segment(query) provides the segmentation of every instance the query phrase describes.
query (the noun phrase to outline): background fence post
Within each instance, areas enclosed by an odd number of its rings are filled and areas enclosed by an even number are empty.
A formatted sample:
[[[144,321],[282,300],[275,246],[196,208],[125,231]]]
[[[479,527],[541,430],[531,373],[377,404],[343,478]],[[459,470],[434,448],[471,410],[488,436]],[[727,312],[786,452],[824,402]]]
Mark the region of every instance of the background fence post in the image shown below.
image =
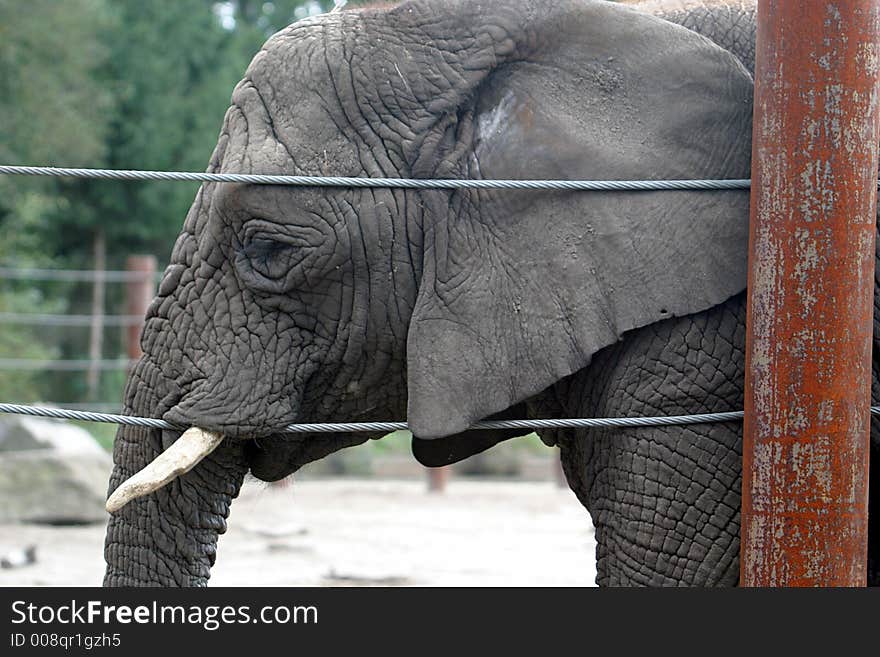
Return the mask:
[[[441,466],[443,467],[426,468],[428,480],[428,492],[441,493],[445,492],[449,480],[451,469],[449,466]]]
[[[143,318],[156,292],[156,280],[157,262],[155,256],[149,255],[128,256],[126,263],[126,271],[138,274],[130,279],[126,284],[126,314]],[[143,353],[140,346],[140,338],[143,327],[143,322],[126,326],[126,349],[128,358],[134,360],[140,358]]]
[[[878,128],[878,72],[880,65],[879,0],[840,0],[833,2],[759,2],[755,94],[744,446],[741,583],[747,586],[857,586],[866,584],[868,465]]]

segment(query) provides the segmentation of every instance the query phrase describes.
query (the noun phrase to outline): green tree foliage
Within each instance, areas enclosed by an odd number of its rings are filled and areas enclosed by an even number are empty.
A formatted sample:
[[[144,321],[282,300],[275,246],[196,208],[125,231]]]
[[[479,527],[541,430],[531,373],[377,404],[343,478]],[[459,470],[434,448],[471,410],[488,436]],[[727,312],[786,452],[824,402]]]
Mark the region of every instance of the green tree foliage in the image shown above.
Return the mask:
[[[140,0],[116,0],[111,4],[110,25],[102,39],[110,54],[101,72],[105,87],[112,94],[114,110],[106,129],[104,165],[113,168],[172,170],[203,170],[211,154],[234,83],[241,77],[246,63],[235,42],[235,35],[221,26],[211,4],[201,0],[177,0],[173,2],[144,2]],[[71,205],[53,217],[56,252],[85,261],[91,257],[90,243],[96,230],[106,233],[110,266],[122,266],[118,258],[134,251],[153,252],[166,257],[196,190],[196,184],[78,180],[64,186]]]
[[[333,7],[333,0],[228,0],[0,0],[0,162],[68,166],[177,170],[205,170],[234,87],[267,37],[295,20]],[[106,236],[108,268],[122,268],[127,254],[152,253],[166,261],[198,185],[181,183],[40,179],[0,176],[0,264],[65,268],[92,268],[97,233]],[[86,358],[87,329],[63,330],[0,324],[0,358]],[[55,284],[0,281],[0,312],[89,313],[89,284]],[[83,374],[0,372],[0,400],[83,400]],[[123,373],[101,375],[106,400],[118,399]],[[119,330],[106,330],[105,359],[120,355]],[[107,288],[107,312],[119,313],[123,286],[112,285]]]
[[[102,163],[106,150],[106,129],[112,97],[101,82],[99,73],[108,51],[99,38],[107,17],[104,0],[28,0],[0,0],[0,163],[59,164],[81,161]],[[49,217],[66,203],[55,180],[0,177],[0,262],[13,262],[21,266],[51,266],[53,262],[43,245],[42,235],[51,229]],[[0,312],[63,312],[66,304],[47,288],[11,282],[0,286]],[[0,325],[0,357],[42,359],[59,356],[58,342],[40,340],[32,326]],[[7,399],[39,398],[49,376],[46,372],[0,370],[0,397]]]
[[[205,170],[234,86],[268,36],[300,17],[331,7],[333,2],[291,0],[214,2],[203,0],[179,0],[164,2],[136,0],[115,0],[110,5],[110,25],[101,41],[110,54],[100,74],[112,97],[113,113],[105,127],[104,162],[105,167],[168,170]],[[111,266],[122,266],[113,254],[139,251],[155,253],[167,258],[198,184],[80,180],[67,184],[64,192],[71,204],[53,217],[53,237],[58,255],[86,261],[92,256],[89,246],[96,230],[106,233]]]
[[[87,107],[80,113],[85,122],[99,125],[100,143],[99,150],[74,152],[52,160],[73,166],[170,170],[202,170],[208,161],[234,84],[241,76],[246,63],[233,34],[220,25],[212,4],[201,0],[176,0],[172,2],[116,0],[106,3],[93,42],[105,55],[92,72],[91,79],[109,99],[107,112],[98,116]],[[58,183],[55,203],[44,212],[41,224],[35,227],[44,253],[59,267],[92,268],[98,244],[106,243],[106,260],[109,268],[123,268],[125,257],[132,253],[156,253],[162,261],[167,258],[197,186],[193,184],[83,180],[66,180]],[[82,327],[64,333],[43,331],[62,358],[84,359],[88,351],[88,328]],[[60,400],[83,400],[86,392],[84,372],[53,378],[45,396]],[[67,287],[67,312],[90,314],[91,284],[84,283]],[[123,372],[104,372],[101,376],[103,392],[95,396],[118,399]],[[117,357],[121,350],[120,333],[109,328],[104,331],[104,357]],[[122,306],[123,285],[112,285],[107,288],[106,310],[118,313]],[[55,30],[54,13],[44,17],[44,29]],[[45,64],[64,71],[64,58]]]
[[[80,157],[89,161],[100,160],[104,153],[104,127],[106,123],[109,95],[96,76],[108,53],[98,37],[106,18],[104,0],[27,0],[0,0],[0,112],[4,118],[0,125],[0,161],[60,163],[68,158]]]
[[[107,50],[99,36],[106,23],[105,0],[32,0],[25,3],[14,0],[0,0],[0,117],[0,162],[9,163],[61,165],[76,161],[103,162],[106,151],[105,140],[111,105],[111,93],[103,86],[99,73],[106,60]],[[35,248],[40,227],[54,207],[63,202],[58,192],[56,181],[0,177],[0,224],[5,236],[0,242],[0,258],[44,259],[44,255]]]

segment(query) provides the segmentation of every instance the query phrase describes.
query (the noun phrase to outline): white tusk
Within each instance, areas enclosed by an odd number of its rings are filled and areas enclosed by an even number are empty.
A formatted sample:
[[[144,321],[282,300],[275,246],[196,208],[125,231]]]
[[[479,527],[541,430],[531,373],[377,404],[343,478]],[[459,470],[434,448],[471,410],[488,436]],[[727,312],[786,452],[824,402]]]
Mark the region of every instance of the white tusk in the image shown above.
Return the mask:
[[[220,445],[223,435],[192,427],[185,432],[167,449],[141,470],[122,483],[107,500],[105,508],[108,512],[113,513],[132,500],[149,494],[159,489],[190,470]]]

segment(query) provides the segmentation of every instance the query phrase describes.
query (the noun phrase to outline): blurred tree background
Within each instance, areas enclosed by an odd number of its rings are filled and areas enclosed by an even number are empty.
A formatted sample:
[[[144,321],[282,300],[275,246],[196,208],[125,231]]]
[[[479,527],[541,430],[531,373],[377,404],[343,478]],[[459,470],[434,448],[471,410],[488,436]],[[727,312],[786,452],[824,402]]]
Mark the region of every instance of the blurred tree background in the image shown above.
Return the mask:
[[[293,21],[331,9],[334,0],[148,0],[0,0],[0,162],[10,164],[200,171],[206,168],[233,88],[267,37]],[[128,254],[155,254],[162,269],[196,190],[197,184],[50,179],[0,176],[0,267],[70,269],[123,269]],[[1,319],[19,313],[88,314],[94,311],[92,282],[19,280],[0,275],[0,359],[86,359],[89,351],[89,327],[19,324]],[[99,389],[88,394],[83,371],[19,370],[0,366],[0,401],[119,401],[125,374],[122,370],[101,372]],[[100,356],[111,360],[124,352],[119,326],[106,326]],[[103,308],[109,315],[123,312],[123,285],[108,283]]]

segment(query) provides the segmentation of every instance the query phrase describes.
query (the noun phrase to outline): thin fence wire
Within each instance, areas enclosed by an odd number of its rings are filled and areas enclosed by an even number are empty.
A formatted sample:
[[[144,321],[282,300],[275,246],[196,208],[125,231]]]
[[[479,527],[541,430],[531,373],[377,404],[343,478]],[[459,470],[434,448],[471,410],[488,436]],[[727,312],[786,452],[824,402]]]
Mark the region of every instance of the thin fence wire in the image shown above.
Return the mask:
[[[153,274],[135,271],[113,270],[80,270],[33,268],[18,268],[5,266],[0,268],[0,279],[75,282],[94,282],[98,281],[123,283],[128,282],[142,282],[146,278],[154,278]],[[156,274],[154,279],[159,280],[162,274]]]
[[[665,426],[740,421],[743,417],[743,411],[726,412],[706,414],[658,417],[548,419],[483,421],[473,424],[469,429],[521,429],[525,430],[575,428]],[[93,412],[70,409],[0,403],[0,413],[45,417],[168,429],[184,429],[189,428],[159,419]],[[352,422],[346,423],[299,423],[286,425],[281,433],[390,432],[409,429],[406,422]]]
[[[684,180],[494,180],[472,179],[419,179],[322,176],[306,176],[164,171],[45,167],[0,165],[0,175],[16,175],[128,180],[155,180],[241,183],[298,186],[425,189],[517,189],[540,190],[597,191],[745,190],[750,188],[750,179],[708,180],[704,179]]]
[[[30,359],[0,358],[0,370],[19,371],[84,371],[92,368],[105,371],[110,370],[123,370],[137,362],[129,359],[103,359],[99,360],[79,359]]]
[[[506,180],[369,178],[188,172],[17,166],[0,165],[0,175],[20,175],[125,180],[157,180],[236,183],[300,186],[363,188],[442,189],[507,189],[591,191],[749,190],[752,184],[748,179],[707,180]],[[669,426],[740,421],[743,417],[742,410],[720,413],[658,417],[554,419],[482,421],[473,425],[471,429],[521,429],[525,430],[570,428]],[[174,425],[163,420],[77,410],[0,403],[0,413],[5,413],[171,429],[187,428]],[[363,422],[359,423],[318,423],[290,424],[284,428],[283,433],[358,432],[390,432],[409,428],[405,422]],[[94,366],[96,361],[35,361],[20,359],[0,359],[0,368],[75,370]],[[45,280],[74,280],[76,276],[86,276],[84,272],[30,269],[31,279],[41,277]],[[143,280],[143,274],[128,272],[89,272],[93,276],[77,280],[95,280],[99,276],[104,280]],[[115,369],[129,366],[130,361],[97,361],[100,369]],[[0,268],[0,275],[9,278],[26,278],[25,271]],[[871,414],[880,414],[880,407],[870,407]]]
[[[521,429],[525,430],[610,427],[621,428],[660,426],[672,426],[742,421],[744,415],[743,410],[717,413],[656,417],[544,419],[483,421],[472,424],[470,430],[495,429]],[[176,430],[189,428],[159,419],[57,408],[0,403],[0,413],[85,421]],[[352,422],[348,423],[296,423],[285,426],[280,433],[307,433],[390,432],[409,429],[405,422]],[[880,415],[880,406],[870,406],[871,415]]]
[[[72,327],[90,327],[95,320],[92,315],[20,313],[0,312],[0,324],[15,324]],[[139,315],[100,315],[101,324],[106,327],[115,327],[138,326],[144,323],[144,318]]]
[[[120,402],[109,402],[105,401],[97,402],[64,402],[40,401],[35,405],[51,408],[62,408],[77,411],[81,411],[97,413],[121,413],[124,405]]]

